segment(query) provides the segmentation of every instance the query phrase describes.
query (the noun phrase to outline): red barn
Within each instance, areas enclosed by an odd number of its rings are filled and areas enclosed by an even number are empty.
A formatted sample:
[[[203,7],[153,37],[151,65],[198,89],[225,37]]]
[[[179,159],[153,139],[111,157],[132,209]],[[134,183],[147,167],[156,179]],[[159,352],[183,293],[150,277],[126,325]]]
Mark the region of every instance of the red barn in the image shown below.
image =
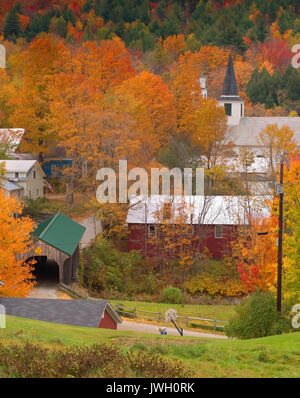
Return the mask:
[[[191,243],[199,248],[200,253],[208,249],[213,258],[219,259],[232,254],[232,243],[236,240],[239,227],[249,225],[249,212],[252,217],[265,217],[269,216],[269,210],[266,204],[265,197],[251,197],[250,203],[246,197],[228,196],[180,196],[170,197],[159,195],[155,195],[143,201],[140,196],[132,199],[130,208],[127,215],[128,233],[128,251],[135,250],[140,250],[143,255],[154,257],[166,257],[166,250],[162,250],[162,245],[156,243],[161,237],[161,225],[165,223],[166,217],[172,220],[176,223],[178,219],[177,215],[184,209],[184,218],[181,217],[181,223],[189,225]],[[168,206],[169,215],[166,214],[166,206]],[[170,206],[172,215],[170,218]]]

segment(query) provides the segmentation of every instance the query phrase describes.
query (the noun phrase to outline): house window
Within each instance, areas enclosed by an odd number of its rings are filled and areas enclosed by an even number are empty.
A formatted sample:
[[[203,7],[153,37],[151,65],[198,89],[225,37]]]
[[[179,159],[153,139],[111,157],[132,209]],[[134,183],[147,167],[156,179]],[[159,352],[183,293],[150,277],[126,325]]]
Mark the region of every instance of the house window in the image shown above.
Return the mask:
[[[35,180],[36,176],[36,171],[34,169],[33,173],[33,177]]]
[[[149,225],[148,228],[148,238],[151,238],[156,236],[156,230],[155,226],[151,225]]]
[[[215,238],[217,239],[221,239],[223,236],[222,226],[220,225],[216,225],[215,228]]]
[[[19,173],[17,172],[15,172],[15,178],[19,178]]]
[[[225,112],[227,116],[231,116],[232,114],[232,104],[229,103],[224,105],[225,107]]]

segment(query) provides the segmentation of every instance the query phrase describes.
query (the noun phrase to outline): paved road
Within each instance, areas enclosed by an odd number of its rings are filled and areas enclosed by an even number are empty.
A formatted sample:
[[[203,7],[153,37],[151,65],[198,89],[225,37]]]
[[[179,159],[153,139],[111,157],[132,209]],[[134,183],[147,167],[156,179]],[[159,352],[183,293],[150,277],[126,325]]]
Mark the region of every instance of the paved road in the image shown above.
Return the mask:
[[[159,327],[158,325],[154,325],[142,323],[128,321],[124,321],[118,326],[118,330],[129,331],[142,332],[147,333],[158,334],[159,332]],[[225,336],[216,334],[199,332],[188,330],[184,330],[183,333],[184,336],[197,337],[217,338],[222,339],[227,339],[227,337]],[[173,335],[178,336],[179,334],[177,330],[175,328],[171,327],[167,327],[167,331],[168,335]]]
[[[80,242],[80,247],[83,248],[90,246],[91,243],[102,231],[101,221],[95,216],[97,215],[91,215],[83,219],[77,220],[80,224],[86,227],[86,230]]]

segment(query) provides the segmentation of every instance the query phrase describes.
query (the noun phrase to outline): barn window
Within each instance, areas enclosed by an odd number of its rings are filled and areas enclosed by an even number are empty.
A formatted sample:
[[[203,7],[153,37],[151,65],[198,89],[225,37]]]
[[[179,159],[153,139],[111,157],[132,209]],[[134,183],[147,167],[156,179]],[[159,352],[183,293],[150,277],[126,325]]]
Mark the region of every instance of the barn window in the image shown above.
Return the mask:
[[[220,225],[216,225],[215,228],[215,238],[219,239],[223,237],[223,235],[222,226]]]
[[[148,236],[149,238],[157,236],[156,235],[156,229],[154,225],[149,225],[148,228]]]

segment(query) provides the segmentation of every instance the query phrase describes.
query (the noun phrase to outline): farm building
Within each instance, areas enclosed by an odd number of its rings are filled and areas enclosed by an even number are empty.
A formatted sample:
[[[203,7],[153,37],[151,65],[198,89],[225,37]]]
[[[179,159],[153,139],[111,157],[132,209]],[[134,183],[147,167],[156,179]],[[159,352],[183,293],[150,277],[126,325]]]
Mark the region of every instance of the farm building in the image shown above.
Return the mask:
[[[43,197],[44,179],[45,175],[39,163],[35,160],[1,160],[5,168],[5,175],[6,179],[15,184],[19,185],[23,190],[24,196],[34,199],[41,197]]]
[[[145,200],[140,197],[136,197],[132,199],[127,216],[128,234],[128,251],[135,250],[140,250],[143,255],[152,257],[157,256],[165,256],[166,251],[156,244],[154,238],[158,236],[160,243],[164,239],[161,226],[164,223],[169,221],[172,225],[172,220],[176,220],[176,214],[184,208],[186,209],[184,219],[181,219],[182,224],[191,225],[191,236],[188,237],[200,248],[200,252],[208,249],[213,258],[222,258],[231,254],[231,247],[237,236],[238,230],[241,226],[248,226],[250,217],[265,217],[269,216],[269,209],[266,203],[266,198],[261,196],[256,196],[249,198],[238,196],[179,196],[169,197],[161,195],[154,195]],[[172,207],[174,215],[170,217],[165,210],[166,206]]]
[[[51,299],[19,298],[12,298],[0,297],[0,305],[4,306],[7,315],[37,320],[54,323],[86,327],[96,328],[117,329],[118,325],[122,322],[120,318],[108,301],[100,300],[73,300]]]

